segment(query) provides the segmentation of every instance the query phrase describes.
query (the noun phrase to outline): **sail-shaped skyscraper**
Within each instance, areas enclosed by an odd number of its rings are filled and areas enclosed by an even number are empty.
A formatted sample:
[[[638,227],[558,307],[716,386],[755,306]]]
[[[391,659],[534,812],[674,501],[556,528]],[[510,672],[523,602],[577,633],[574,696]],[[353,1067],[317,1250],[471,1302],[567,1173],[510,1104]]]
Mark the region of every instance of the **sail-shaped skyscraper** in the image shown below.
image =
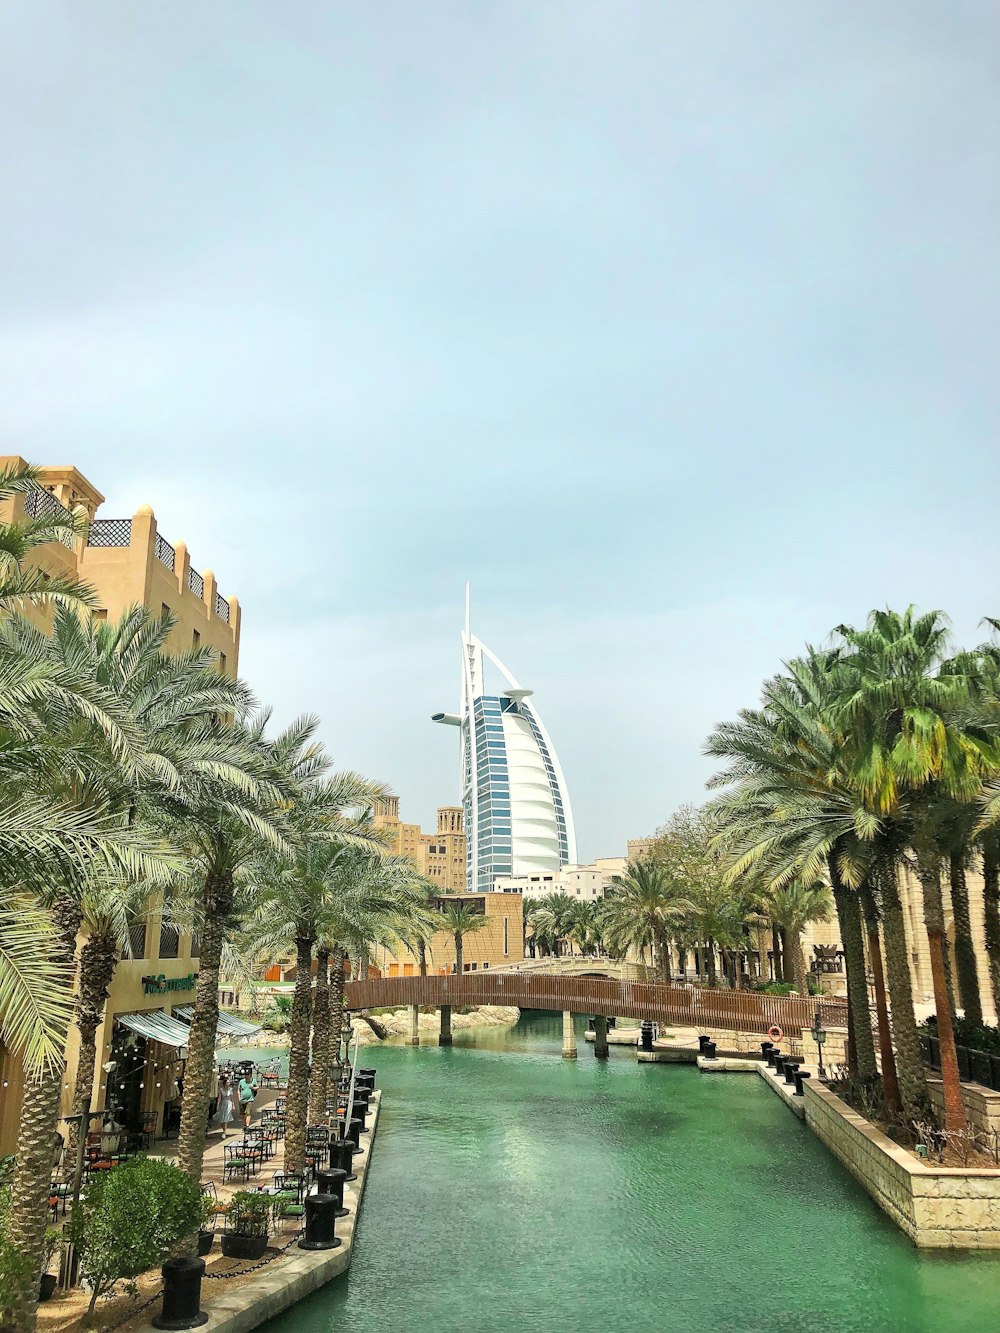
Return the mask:
[[[559,760],[536,707],[527,701],[533,692],[523,686],[491,650],[471,632],[467,592],[466,623],[462,636],[461,712],[438,714],[432,720],[459,728],[462,794],[467,838],[467,891],[490,892],[494,877],[551,873],[576,860],[575,834],[568,793]],[[487,672],[498,677],[494,688],[487,679]]]

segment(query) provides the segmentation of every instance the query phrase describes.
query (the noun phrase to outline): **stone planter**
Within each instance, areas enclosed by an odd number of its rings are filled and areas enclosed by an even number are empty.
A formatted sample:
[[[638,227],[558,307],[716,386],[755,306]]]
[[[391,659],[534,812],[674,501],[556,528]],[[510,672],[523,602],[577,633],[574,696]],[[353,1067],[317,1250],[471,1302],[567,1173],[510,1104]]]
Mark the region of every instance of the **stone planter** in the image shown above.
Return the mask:
[[[55,1292],[57,1284],[57,1275],[44,1272],[40,1281],[39,1302],[50,1300]]]
[[[199,1231],[198,1238],[197,1252],[199,1256],[204,1257],[210,1253],[214,1243],[215,1235],[214,1231],[204,1231]]]
[[[245,1235],[229,1232],[223,1232],[221,1240],[222,1253],[224,1257],[256,1261],[263,1257],[268,1243],[268,1235]]]
[[[889,1138],[820,1083],[813,1081],[804,1085],[805,1122],[865,1188],[878,1205],[920,1248],[979,1249],[1000,1250],[1000,1169],[946,1167],[922,1162]]]

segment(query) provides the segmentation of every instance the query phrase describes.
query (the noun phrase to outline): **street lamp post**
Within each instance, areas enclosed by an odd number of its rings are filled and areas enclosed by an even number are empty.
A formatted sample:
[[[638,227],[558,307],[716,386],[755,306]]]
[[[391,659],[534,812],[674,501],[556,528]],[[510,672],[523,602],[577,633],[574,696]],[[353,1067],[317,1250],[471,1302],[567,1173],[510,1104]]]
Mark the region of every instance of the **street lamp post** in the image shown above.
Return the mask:
[[[822,1023],[820,1007],[817,1006],[812,1027],[810,1029],[810,1034],[818,1047],[818,1067],[820,1078],[825,1078],[825,1071],[823,1061],[823,1047],[828,1035]]]

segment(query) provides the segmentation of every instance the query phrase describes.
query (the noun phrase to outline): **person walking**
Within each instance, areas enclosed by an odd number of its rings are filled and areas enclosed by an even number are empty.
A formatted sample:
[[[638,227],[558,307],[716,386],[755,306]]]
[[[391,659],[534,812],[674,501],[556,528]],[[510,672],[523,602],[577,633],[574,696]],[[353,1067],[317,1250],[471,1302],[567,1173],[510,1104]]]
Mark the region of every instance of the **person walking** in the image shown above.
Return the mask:
[[[257,1094],[258,1086],[255,1075],[249,1080],[245,1073],[240,1079],[238,1091],[241,1117],[243,1117],[244,1127],[249,1128],[251,1124],[253,1103]]]
[[[234,1107],[234,1091],[231,1077],[224,1072],[219,1079],[218,1102],[218,1108],[212,1122],[221,1125],[224,1139],[228,1137],[228,1126],[235,1120]]]

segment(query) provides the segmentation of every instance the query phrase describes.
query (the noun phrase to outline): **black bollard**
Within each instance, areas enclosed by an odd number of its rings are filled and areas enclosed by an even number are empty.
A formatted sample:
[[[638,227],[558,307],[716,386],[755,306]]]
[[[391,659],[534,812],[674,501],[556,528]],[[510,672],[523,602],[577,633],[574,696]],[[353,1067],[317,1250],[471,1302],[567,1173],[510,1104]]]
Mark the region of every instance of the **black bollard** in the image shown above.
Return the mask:
[[[700,1055],[704,1054],[706,1044],[710,1041],[709,1037],[705,1034],[701,1034],[698,1038],[698,1046]]]
[[[347,1181],[357,1180],[357,1175],[352,1170],[352,1160],[355,1149],[353,1142],[347,1139],[336,1139],[331,1141],[329,1149],[329,1165],[331,1169],[344,1169],[347,1173]]]
[[[342,1169],[325,1169],[317,1172],[317,1193],[328,1194],[334,1197],[338,1206],[336,1215],[340,1217],[347,1216],[349,1211],[344,1205],[343,1197],[344,1187],[348,1173]]]
[[[651,1052],[653,1049],[653,1024],[649,1021],[643,1021],[641,1025],[640,1045],[643,1052]]]
[[[356,1149],[360,1149],[360,1136],[364,1129],[364,1125],[362,1120],[353,1117],[346,1129],[346,1137],[351,1140]]]
[[[809,1079],[811,1076],[808,1071],[804,1072],[797,1068],[795,1071],[795,1095],[800,1097],[804,1096],[803,1081]]]
[[[766,1061],[769,1068],[775,1068],[775,1064],[780,1052],[775,1046],[766,1052]]]
[[[312,1194],[305,1197],[305,1235],[298,1243],[298,1247],[309,1251],[333,1249],[340,1246],[343,1242],[335,1235],[337,1211],[336,1197],[329,1194]]]
[[[760,1042],[761,1054],[761,1059],[766,1060],[768,1052],[773,1048],[771,1041]]]
[[[197,1327],[207,1322],[208,1314],[200,1309],[201,1282],[206,1266],[203,1258],[191,1257],[169,1259],[162,1266],[163,1291],[161,1314],[151,1320],[154,1328],[166,1330],[184,1330]]]
[[[374,1087],[377,1072],[375,1068],[363,1068],[358,1071],[358,1074],[362,1076],[370,1076],[373,1085]]]
[[[786,1059],[784,1062],[784,1077],[786,1084],[792,1085],[794,1082],[795,1073],[798,1067],[798,1062],[792,1059]]]
[[[716,1052],[717,1048],[717,1042],[706,1040],[702,1049],[702,1054],[706,1059],[713,1060],[717,1058]]]
[[[775,1070],[776,1074],[779,1078],[783,1077],[784,1071],[784,1062],[785,1056],[780,1052],[776,1052],[773,1066]]]

